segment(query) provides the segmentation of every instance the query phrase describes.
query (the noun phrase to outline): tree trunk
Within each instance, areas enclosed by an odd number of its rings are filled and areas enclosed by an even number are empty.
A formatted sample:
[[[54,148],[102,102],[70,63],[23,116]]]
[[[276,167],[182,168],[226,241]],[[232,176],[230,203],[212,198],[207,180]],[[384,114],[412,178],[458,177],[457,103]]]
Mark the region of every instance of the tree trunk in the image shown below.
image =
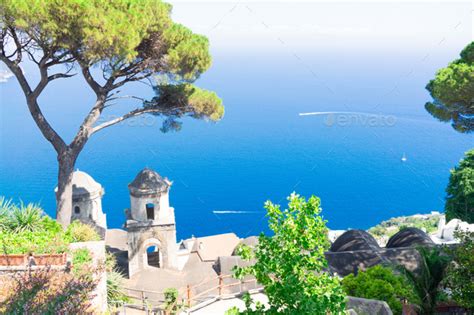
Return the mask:
[[[56,212],[56,219],[62,226],[65,230],[71,221],[72,211],[72,178],[76,157],[69,153],[58,154],[58,162],[59,166],[58,177],[58,184],[56,194],[57,207]]]

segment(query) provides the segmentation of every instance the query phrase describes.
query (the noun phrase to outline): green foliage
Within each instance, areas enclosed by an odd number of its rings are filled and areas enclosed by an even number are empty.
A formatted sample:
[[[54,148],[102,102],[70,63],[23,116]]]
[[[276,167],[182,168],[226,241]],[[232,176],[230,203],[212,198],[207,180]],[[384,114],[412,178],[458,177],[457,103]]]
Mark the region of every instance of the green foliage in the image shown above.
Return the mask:
[[[239,311],[238,307],[235,306],[227,310],[226,311],[224,315],[239,315],[240,313],[240,309]]]
[[[28,231],[18,233],[14,232],[6,232],[4,231],[0,232],[0,246],[2,253],[7,254],[29,254],[27,253],[46,254],[63,253],[67,251],[68,247],[68,242],[64,241],[61,234],[58,234],[54,231],[46,230],[32,232]]]
[[[447,270],[446,283],[451,292],[452,298],[463,307],[474,309],[474,236],[474,232],[456,232],[455,235],[460,241],[459,245],[452,248],[449,252],[452,255],[453,261],[449,266]]]
[[[176,97],[178,92],[182,92],[179,104],[177,108],[161,101],[168,97],[159,95],[160,102],[144,102],[147,107],[164,116],[170,115],[169,120],[165,120],[164,130],[178,117],[188,114],[194,118],[208,118],[214,121],[220,119],[223,114],[223,106],[216,94],[191,85],[197,78],[211,66],[211,59],[208,39],[204,36],[196,34],[186,27],[171,20],[171,5],[158,0],[72,0],[68,1],[42,0],[27,2],[20,0],[0,0],[0,23],[10,27],[17,37],[32,39],[32,45],[27,45],[22,49],[33,55],[39,50],[43,53],[70,59],[64,63],[79,63],[83,66],[100,66],[107,76],[124,77],[128,79],[138,77],[149,77],[152,73],[169,79],[168,85],[177,85],[173,92]],[[157,88],[166,95],[170,88],[166,86]],[[175,110],[165,111],[173,107]]]
[[[71,243],[78,242],[96,241],[100,240],[100,237],[94,228],[77,220],[69,225],[65,233],[65,239]]]
[[[165,113],[168,118],[164,122],[162,130],[163,132],[180,130],[182,124],[176,120],[186,115],[198,119],[206,118],[215,121],[220,120],[224,114],[224,109],[221,99],[214,92],[201,89],[189,83],[175,84],[160,83],[155,87],[156,97],[144,104],[145,108],[162,108],[160,115]]]
[[[123,275],[119,272],[115,270],[107,272],[107,301],[109,310],[113,310],[120,306],[124,303],[129,303],[131,300],[126,294],[124,287],[124,279]]]
[[[87,248],[81,248],[74,250],[72,253],[73,258],[72,259],[73,266],[75,266],[80,267],[84,265],[89,264],[92,262],[92,256],[90,252]]]
[[[34,204],[29,204],[25,206],[23,203],[16,205],[10,201],[2,197],[0,201],[0,250],[6,254],[24,254],[33,252],[38,254],[45,253],[61,253],[66,251],[68,242],[63,239],[61,226],[54,220],[47,216],[43,215],[43,210]]]
[[[377,265],[364,271],[360,271],[357,276],[350,274],[343,279],[342,283],[346,293],[351,296],[385,301],[390,307],[394,314],[402,314],[402,300],[405,299],[412,303],[416,304],[418,300],[412,288],[404,277],[394,274],[393,270],[390,268]]]
[[[29,203],[25,205],[22,201],[19,206],[15,204],[10,200],[8,200],[3,197],[0,197],[0,230],[5,231],[17,232],[30,231],[35,231],[42,227],[43,211],[38,204]]]
[[[7,199],[1,195],[0,200],[0,231],[1,231],[8,228],[9,220],[9,212],[11,211],[12,205],[12,201],[11,199]]]
[[[100,240],[99,236],[93,228],[78,221],[71,224],[65,233],[60,224],[56,221],[48,216],[44,215],[43,210],[36,204],[23,204],[17,205],[8,200],[0,196],[0,252],[7,254],[26,254],[30,253],[43,254],[65,253],[68,249],[68,244],[72,242]]]
[[[178,290],[174,288],[167,288],[164,292],[165,305],[164,306],[167,313],[168,314],[172,315],[177,314],[182,307],[183,305],[179,303],[178,302]]]
[[[136,0],[116,0],[112,1],[92,0],[77,0],[67,1],[39,0],[26,2],[21,0],[1,0],[0,6],[2,14],[1,21],[5,22],[26,33],[61,49],[82,52],[84,58],[91,61],[115,58],[131,59],[137,56],[136,48],[142,41],[144,37],[149,36],[151,32],[162,32],[172,25],[170,14],[171,7],[160,1]]]
[[[442,252],[442,250],[438,247],[429,248],[419,247],[418,251],[421,257],[421,262],[418,273],[411,271],[404,268],[403,271],[407,278],[413,286],[416,293],[420,301],[420,304],[423,314],[433,314],[441,291],[440,285],[446,274],[446,270],[451,259],[452,258]]]
[[[33,231],[38,230],[41,226],[41,220],[43,215],[43,211],[38,205],[30,203],[26,205],[21,202],[19,207],[13,205],[12,210],[10,213],[10,217],[9,228],[16,232],[29,231]]]
[[[471,42],[461,53],[461,58],[451,63],[445,68],[439,70],[434,79],[430,81],[426,88],[431,94],[434,100],[432,103],[427,103],[425,106],[428,112],[441,121],[452,121],[453,128],[460,132],[472,132],[474,129],[474,87],[474,42]]]
[[[380,237],[385,236],[390,237],[396,233],[404,227],[414,227],[426,231],[427,233],[431,233],[437,230],[438,225],[441,215],[433,214],[427,214],[429,215],[417,216],[407,216],[392,218],[388,220],[384,221],[368,230],[374,237]]]
[[[264,286],[265,292],[269,299],[269,306],[266,310],[262,305],[254,305],[257,310],[252,310],[252,300],[247,295],[245,314],[324,314],[328,313],[337,314],[344,311],[345,303],[345,297],[343,289],[337,277],[332,277],[326,272],[328,265],[324,255],[330,245],[327,235],[326,223],[320,215],[320,199],[314,196],[307,200],[293,193],[289,198],[288,209],[282,211],[279,206],[267,201],[265,205],[269,219],[269,226],[275,235],[271,237],[260,234],[258,246],[253,250],[247,247],[241,247],[240,252],[241,257],[247,260],[256,258],[255,264],[248,267],[236,267],[235,275],[240,278],[246,275],[253,275],[258,282]]]
[[[446,220],[448,221],[455,218],[460,219],[469,223],[474,223],[474,148],[466,153],[464,159],[460,161],[459,165],[452,170],[450,176],[449,183],[446,189],[447,194],[445,208]]]

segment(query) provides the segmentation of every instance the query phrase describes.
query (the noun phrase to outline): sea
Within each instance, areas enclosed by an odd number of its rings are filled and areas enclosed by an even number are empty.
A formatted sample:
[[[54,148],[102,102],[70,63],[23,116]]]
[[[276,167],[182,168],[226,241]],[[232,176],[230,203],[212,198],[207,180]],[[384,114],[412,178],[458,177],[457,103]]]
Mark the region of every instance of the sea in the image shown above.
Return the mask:
[[[101,131],[93,136],[79,157],[76,168],[88,173],[104,187],[103,207],[110,228],[121,228],[125,220],[124,210],[130,206],[128,185],[142,168],[149,167],[171,180],[170,203],[175,209],[178,239],[232,232],[242,237],[269,232],[264,204],[269,199],[285,208],[288,196],[294,192],[307,198],[314,194],[321,199],[322,214],[331,229],[368,228],[392,217],[443,210],[450,171],[474,144],[474,134],[459,134],[447,123],[438,121],[425,111],[424,104],[432,99],[424,87],[439,69],[458,57],[459,53],[473,38],[471,2],[449,2],[369,1],[365,2],[279,1],[174,1],[173,18],[209,38],[213,63],[211,68],[196,81],[197,86],[214,91],[224,100],[225,117],[217,123],[185,118],[180,132],[161,133],[162,119],[154,116],[144,116]],[[18,201],[39,203],[48,215],[55,215],[54,189],[57,181],[57,164],[55,152],[34,124],[17,81],[11,77],[0,82],[0,195]],[[43,112],[52,125],[67,141],[71,140],[94,100],[81,75],[55,81],[39,99]],[[118,101],[104,113],[103,121],[141,105],[134,100]],[[154,93],[148,84],[135,84],[123,89],[122,94],[150,98]],[[24,73],[34,81],[39,76],[32,64],[27,62],[23,66]]]

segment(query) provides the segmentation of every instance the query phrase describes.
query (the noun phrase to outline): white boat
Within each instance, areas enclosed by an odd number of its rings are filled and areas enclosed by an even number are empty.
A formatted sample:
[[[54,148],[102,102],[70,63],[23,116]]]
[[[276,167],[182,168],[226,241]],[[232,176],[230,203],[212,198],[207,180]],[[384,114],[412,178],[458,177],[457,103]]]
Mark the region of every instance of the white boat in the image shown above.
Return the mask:
[[[401,159],[402,162],[406,162],[407,160],[407,158],[404,152],[403,155]]]

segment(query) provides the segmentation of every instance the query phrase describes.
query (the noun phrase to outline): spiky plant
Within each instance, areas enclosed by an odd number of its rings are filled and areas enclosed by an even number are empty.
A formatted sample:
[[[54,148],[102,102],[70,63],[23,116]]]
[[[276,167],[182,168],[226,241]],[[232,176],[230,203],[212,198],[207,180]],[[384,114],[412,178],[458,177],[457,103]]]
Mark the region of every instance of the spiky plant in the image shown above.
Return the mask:
[[[38,204],[30,203],[29,202],[26,206],[22,201],[19,206],[13,205],[10,212],[8,223],[10,229],[18,232],[23,231],[33,231],[37,230],[41,227],[42,217],[44,213],[42,209]]]
[[[12,206],[12,201],[11,199],[7,199],[3,196],[1,196],[0,199],[0,231],[5,229],[8,227],[9,217]]]
[[[445,277],[447,268],[452,258],[447,255],[438,247],[429,248],[421,247],[417,249],[421,257],[420,267],[418,271],[411,271],[403,268],[404,273],[408,279],[413,285],[414,289],[420,300],[421,304],[422,314],[433,315],[440,293],[440,285],[444,278]]]
[[[130,298],[126,294],[124,287],[124,278],[122,274],[116,270],[112,270],[107,272],[107,302],[109,310],[113,310],[120,306],[124,303],[130,302]]]

